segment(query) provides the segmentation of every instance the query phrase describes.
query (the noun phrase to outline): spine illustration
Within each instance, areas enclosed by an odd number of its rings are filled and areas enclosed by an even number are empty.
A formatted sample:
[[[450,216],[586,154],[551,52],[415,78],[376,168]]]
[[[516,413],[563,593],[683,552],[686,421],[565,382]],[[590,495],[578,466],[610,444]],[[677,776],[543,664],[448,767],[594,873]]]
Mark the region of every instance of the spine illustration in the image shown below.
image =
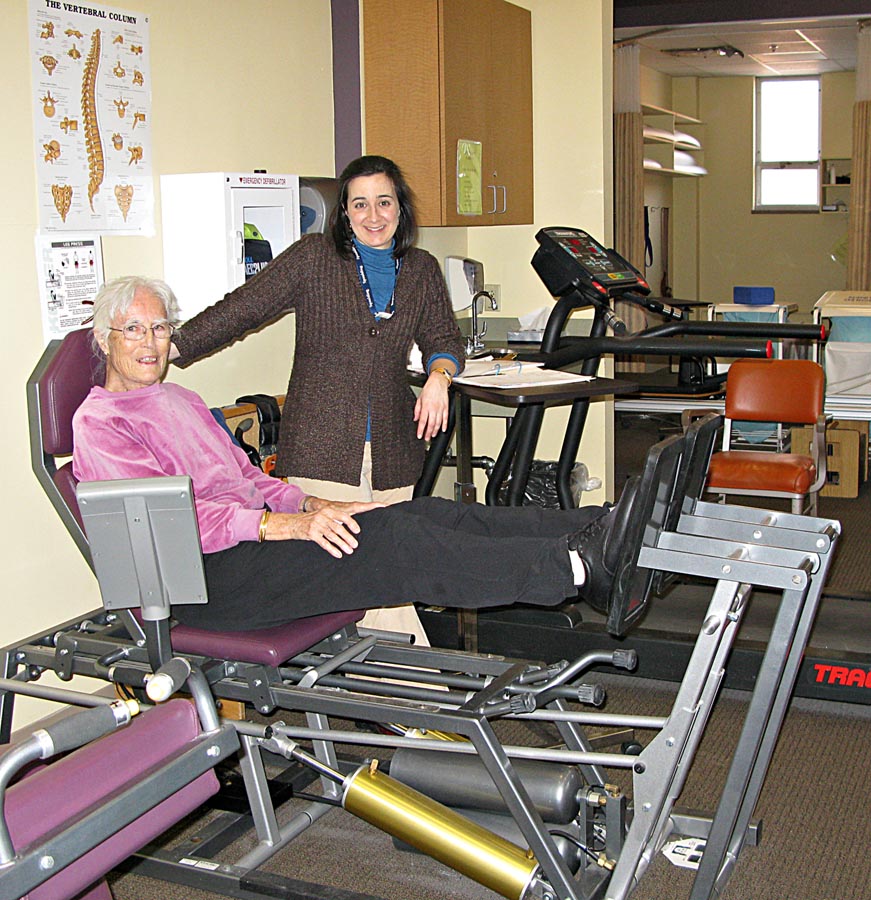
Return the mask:
[[[92,33],[90,50],[85,63],[82,84],[82,115],[89,170],[88,199],[93,212],[93,199],[99,190],[104,178],[104,163],[103,150],[97,116],[96,93],[96,85],[101,49],[101,33],[99,28]]]

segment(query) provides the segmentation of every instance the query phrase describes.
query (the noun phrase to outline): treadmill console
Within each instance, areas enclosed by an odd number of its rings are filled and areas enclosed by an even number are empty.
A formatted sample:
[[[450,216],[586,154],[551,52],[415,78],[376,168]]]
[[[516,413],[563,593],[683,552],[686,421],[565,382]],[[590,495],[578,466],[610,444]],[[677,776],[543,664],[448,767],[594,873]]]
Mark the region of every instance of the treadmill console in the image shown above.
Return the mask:
[[[613,250],[605,248],[587,233],[577,228],[563,227],[546,227],[537,233],[536,238],[540,245],[532,260],[532,265],[552,295],[562,297],[577,291],[588,304],[599,303],[608,298],[631,290],[644,295],[650,294],[650,288],[636,269]]]

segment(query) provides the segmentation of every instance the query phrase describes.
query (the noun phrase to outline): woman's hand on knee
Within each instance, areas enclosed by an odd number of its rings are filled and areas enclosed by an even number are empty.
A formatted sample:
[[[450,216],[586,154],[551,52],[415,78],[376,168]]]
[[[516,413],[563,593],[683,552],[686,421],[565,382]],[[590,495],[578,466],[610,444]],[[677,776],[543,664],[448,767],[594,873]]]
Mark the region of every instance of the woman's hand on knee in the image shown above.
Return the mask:
[[[313,497],[308,501],[309,511],[305,513],[290,514],[286,513],[274,513],[269,518],[265,535],[265,540],[312,540],[337,559],[354,552],[358,545],[355,535],[360,533],[360,526],[352,516],[385,505],[381,503],[347,502],[332,502]]]

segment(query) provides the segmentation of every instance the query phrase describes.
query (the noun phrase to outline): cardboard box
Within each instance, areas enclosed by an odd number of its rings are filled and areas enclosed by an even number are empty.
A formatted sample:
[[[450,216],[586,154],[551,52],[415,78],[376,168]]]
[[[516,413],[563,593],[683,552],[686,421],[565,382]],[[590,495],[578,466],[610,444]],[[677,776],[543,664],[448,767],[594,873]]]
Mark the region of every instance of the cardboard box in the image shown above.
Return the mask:
[[[867,479],[868,445],[868,422],[834,421],[827,428],[826,438],[827,446],[827,483],[820,492],[822,497],[854,498],[858,496],[859,486]],[[813,430],[810,426],[791,429],[791,445],[793,453],[809,453]]]

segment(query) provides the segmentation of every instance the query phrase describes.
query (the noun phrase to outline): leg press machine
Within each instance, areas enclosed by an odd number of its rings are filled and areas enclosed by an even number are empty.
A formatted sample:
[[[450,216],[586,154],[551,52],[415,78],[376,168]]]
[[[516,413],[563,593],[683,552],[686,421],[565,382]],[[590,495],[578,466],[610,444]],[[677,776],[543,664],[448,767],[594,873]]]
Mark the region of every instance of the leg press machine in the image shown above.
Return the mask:
[[[719,897],[743,847],[761,836],[753,815],[841,529],[836,521],[700,501],[718,417],[710,416],[652,448],[639,487],[639,513],[619,554],[607,628],[620,635],[643,615],[649,595],[677,573],[711,580],[711,596],[690,662],[667,717],[600,712],[605,692],[595,681],[594,667],[634,668],[635,651],[591,652],[575,660],[531,662],[409,645],[398,636],[357,631],[360,612],[325,615],[262,631],[221,633],[170,625],[173,604],[207,600],[189,482],[185,477],[75,485],[69,466],[56,463],[72,451],[71,416],[91,385],[88,333],[77,332],[50,344],[28,383],[34,470],[98,578],[104,606],[3,649],[0,676],[0,741],[9,742],[14,697],[19,693],[63,697],[65,690],[41,686],[42,673],[103,679],[142,699],[148,708],[129,724],[114,704],[108,736],[70,726],[83,748],[8,788],[4,756],[0,761],[0,896],[16,897],[62,877],[81,859],[106,858],[109,869],[130,852],[137,872],[234,897],[335,896],[335,890],[284,882],[260,866],[337,805],[511,900],[622,900],[630,896],[663,845],[679,836],[705,841],[690,900]],[[719,803],[709,816],[681,810],[679,798],[715,701],[754,585],[779,592],[782,598]],[[193,807],[215,790],[213,767],[238,757],[244,791],[243,811],[223,813],[176,849],[139,848],[185,812],[165,806],[194,782]],[[53,796],[80,795],[83,781],[69,761],[84,752],[95,769],[82,810],[71,810],[60,828],[14,796],[55,770]],[[549,727],[559,737],[557,746],[504,744],[498,736],[501,721]],[[100,762],[110,759],[135,774],[136,800],[124,800],[131,785],[109,784],[95,797],[91,786],[106,780]],[[136,727],[180,736],[160,759],[146,759]],[[210,862],[247,827],[255,831],[256,845],[232,864]],[[219,719],[215,703],[241,702],[266,718],[267,724]],[[197,714],[182,724],[161,720],[180,700],[167,698],[182,689],[194,697]],[[652,735],[617,747],[588,732],[605,728]],[[281,788],[295,803],[291,818],[277,814]],[[619,769],[632,779],[624,795],[607,774]],[[113,854],[104,843],[132,830],[132,838]],[[348,761],[339,748],[364,747],[365,760]],[[58,882],[45,897],[75,896],[77,891]],[[267,774],[278,758],[287,766],[280,779]],[[14,815],[30,827],[8,837]],[[84,877],[97,881],[104,872],[92,867]]]

